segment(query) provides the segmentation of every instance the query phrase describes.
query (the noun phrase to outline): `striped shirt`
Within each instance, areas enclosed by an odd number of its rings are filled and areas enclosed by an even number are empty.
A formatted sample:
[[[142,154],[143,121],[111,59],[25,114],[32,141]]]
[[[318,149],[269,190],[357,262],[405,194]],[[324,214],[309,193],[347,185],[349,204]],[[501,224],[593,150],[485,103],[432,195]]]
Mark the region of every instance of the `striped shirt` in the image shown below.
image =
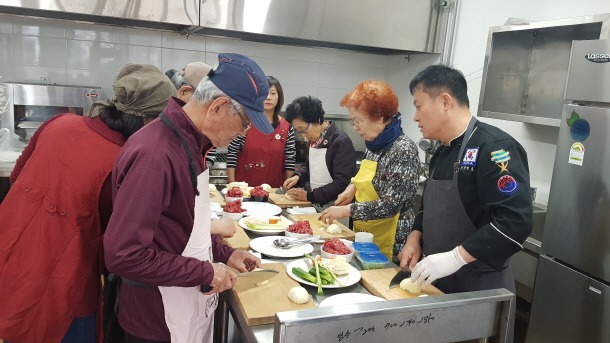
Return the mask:
[[[290,125],[288,136],[286,143],[284,152],[285,154],[285,165],[284,169],[287,171],[295,171],[296,154],[295,137],[295,131],[292,125]],[[239,153],[242,151],[247,137],[239,136],[228,145],[227,161],[227,168],[237,168],[237,160]]]

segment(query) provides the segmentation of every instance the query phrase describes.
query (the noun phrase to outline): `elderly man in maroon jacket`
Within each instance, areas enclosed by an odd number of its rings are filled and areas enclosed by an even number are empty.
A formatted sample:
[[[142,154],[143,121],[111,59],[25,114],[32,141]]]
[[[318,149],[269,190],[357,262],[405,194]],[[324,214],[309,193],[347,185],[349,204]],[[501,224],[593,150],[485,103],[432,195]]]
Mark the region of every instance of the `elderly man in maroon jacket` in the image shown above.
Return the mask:
[[[218,67],[210,72],[199,84],[191,100],[187,104],[173,97],[159,118],[133,136],[120,152],[113,171],[114,209],[104,240],[107,269],[123,279],[118,302],[118,321],[126,333],[126,342],[206,342],[210,340],[211,324],[219,293],[234,287],[237,275],[226,266],[232,267],[241,272],[249,271],[260,265],[260,260],[247,252],[235,250],[221,243],[220,237],[210,235],[208,173],[203,162],[202,154],[214,146],[226,146],[240,134],[244,136],[253,123],[261,132],[270,133],[273,129],[264,115],[264,101],[270,89],[265,74],[255,62],[244,56],[236,54],[220,54]]]

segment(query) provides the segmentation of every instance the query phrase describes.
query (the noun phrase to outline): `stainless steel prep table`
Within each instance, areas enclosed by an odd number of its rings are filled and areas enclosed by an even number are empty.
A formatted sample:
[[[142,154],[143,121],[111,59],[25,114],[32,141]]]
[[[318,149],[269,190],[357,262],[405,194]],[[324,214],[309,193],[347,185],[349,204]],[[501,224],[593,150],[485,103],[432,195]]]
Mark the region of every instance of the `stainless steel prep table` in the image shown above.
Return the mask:
[[[235,297],[231,290],[222,293],[218,311],[216,319],[221,321],[215,328],[216,329],[224,327],[225,333],[219,333],[223,339],[215,340],[215,342],[219,342],[226,343],[228,334],[226,331],[229,326],[222,322],[228,320],[228,313],[221,313],[227,311],[231,313],[237,329],[240,333],[245,342],[273,342],[274,325],[270,324],[253,326],[248,326]],[[307,290],[316,306],[327,297],[343,293],[356,293],[371,294],[366,288],[359,283],[345,288],[324,289],[324,296],[318,296],[316,287],[305,285],[301,285]],[[301,258],[282,259],[262,257],[267,262],[288,264]],[[314,249],[312,256],[319,255],[322,244],[314,244]],[[363,270],[360,264],[354,257],[351,264],[359,270]],[[259,236],[248,232],[249,238],[255,238]],[[386,267],[397,267],[391,261]]]
[[[491,290],[487,291],[449,295],[446,301],[435,305],[431,308],[447,309],[453,306],[469,306],[464,310],[477,313],[476,306],[481,306],[481,301],[493,304],[499,301],[504,301],[497,316],[506,320],[499,319],[490,323],[472,323],[473,327],[460,323],[460,315],[468,312],[454,310],[455,321],[449,324],[455,324],[455,337],[465,337],[474,332],[485,332],[486,324],[492,325],[493,331],[489,328],[488,336],[497,335],[502,343],[505,336],[505,329],[508,324],[508,310],[511,301],[515,301],[513,294],[505,290]],[[214,343],[228,343],[229,312],[234,322],[235,328],[239,333],[244,342],[251,343],[264,343],[279,342],[279,338],[274,336],[274,324],[248,326],[235,297],[232,291],[228,290],[221,294],[215,317]],[[327,297],[343,293],[356,293],[371,294],[365,287],[358,283],[349,287],[333,289],[324,289],[324,296],[317,296],[317,287],[302,285],[307,290],[316,306]],[[281,259],[264,257],[264,261],[287,264],[300,258]],[[371,310],[370,304],[356,304],[354,313],[365,312]],[[312,256],[319,255],[322,244],[314,244],[314,250]],[[355,257],[350,263],[359,270],[363,270],[360,263]],[[252,239],[260,236],[248,231],[248,236]],[[328,309],[313,309],[286,313],[299,313],[303,311],[315,311]],[[397,267],[394,263],[390,262],[385,268]],[[391,302],[404,302],[404,299]],[[414,303],[414,307],[421,306]],[[287,215],[285,210],[282,215]]]

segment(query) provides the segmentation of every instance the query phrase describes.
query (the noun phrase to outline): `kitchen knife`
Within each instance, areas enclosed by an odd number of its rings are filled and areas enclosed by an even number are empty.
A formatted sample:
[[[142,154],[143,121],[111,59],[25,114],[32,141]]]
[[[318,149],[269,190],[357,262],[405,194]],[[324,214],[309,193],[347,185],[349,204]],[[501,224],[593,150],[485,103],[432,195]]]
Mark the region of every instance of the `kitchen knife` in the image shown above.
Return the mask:
[[[288,190],[288,189],[282,186],[276,190],[275,193],[278,194],[286,194]]]
[[[256,271],[241,273],[237,274],[238,280],[244,280],[241,282],[245,282],[249,285],[253,285],[270,279],[277,275],[279,271],[271,269],[261,269]],[[210,292],[213,288],[208,285],[202,285],[200,291],[204,293]]]
[[[408,265],[405,267],[394,276],[390,282],[389,286],[387,290],[394,288],[400,285],[401,281],[407,278],[411,278],[411,272],[409,271],[409,267]]]
[[[243,282],[247,282],[248,284],[253,285],[270,279],[277,275],[279,272],[278,270],[268,269],[260,269],[262,270],[250,271],[252,272],[241,273],[237,274],[239,283],[239,280],[243,280]]]

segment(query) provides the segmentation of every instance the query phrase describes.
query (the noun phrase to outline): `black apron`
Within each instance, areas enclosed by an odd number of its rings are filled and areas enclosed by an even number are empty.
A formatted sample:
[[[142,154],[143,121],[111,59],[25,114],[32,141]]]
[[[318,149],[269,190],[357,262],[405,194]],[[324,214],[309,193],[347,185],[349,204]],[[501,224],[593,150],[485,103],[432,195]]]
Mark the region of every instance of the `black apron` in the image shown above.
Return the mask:
[[[477,120],[476,117],[472,117],[464,135],[457,161],[454,165],[453,176],[451,180],[434,180],[434,169],[426,184],[423,199],[424,208],[422,248],[425,255],[447,252],[460,245],[478,230],[469,217],[461,201],[458,186],[458,176],[460,162]],[[481,261],[477,260],[464,266],[454,274],[437,280],[435,286],[445,293],[458,293],[501,288],[505,288],[516,294],[514,279],[507,260],[501,271],[497,271]],[[512,342],[516,301],[513,301],[511,306],[512,326],[509,331],[509,338],[508,342]]]

